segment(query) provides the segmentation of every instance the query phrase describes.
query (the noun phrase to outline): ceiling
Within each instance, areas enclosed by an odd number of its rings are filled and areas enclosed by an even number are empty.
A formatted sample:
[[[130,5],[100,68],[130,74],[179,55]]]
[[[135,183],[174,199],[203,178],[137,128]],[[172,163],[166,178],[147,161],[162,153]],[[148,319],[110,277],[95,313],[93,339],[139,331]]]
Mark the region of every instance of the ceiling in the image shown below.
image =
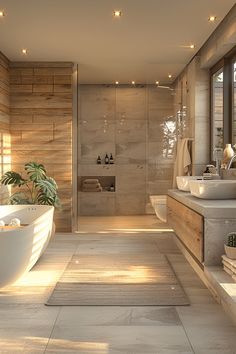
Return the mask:
[[[171,82],[181,71],[203,44],[236,2],[233,0],[72,0],[1,0],[0,9],[4,9],[6,15],[0,21],[0,49],[11,61],[72,61],[79,64],[79,79],[81,83],[111,83],[117,80],[121,83],[127,83],[133,80],[138,83],[153,83],[157,80],[163,83]],[[114,9],[122,10],[123,16],[117,19],[113,17],[112,13]],[[215,23],[210,23],[207,18],[211,15],[217,16]],[[21,48],[27,48],[28,56],[22,56]],[[192,43],[196,45],[194,49],[187,47]],[[168,79],[168,74],[173,74],[172,79]]]

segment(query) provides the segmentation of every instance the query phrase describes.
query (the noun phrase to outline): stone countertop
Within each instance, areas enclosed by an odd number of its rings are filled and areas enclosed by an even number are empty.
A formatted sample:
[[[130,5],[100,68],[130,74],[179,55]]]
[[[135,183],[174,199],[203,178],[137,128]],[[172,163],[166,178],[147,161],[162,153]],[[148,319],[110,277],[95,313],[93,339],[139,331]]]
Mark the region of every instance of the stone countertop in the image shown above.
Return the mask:
[[[206,218],[216,219],[236,219],[236,199],[220,200],[208,200],[197,198],[193,196],[189,193],[174,189],[172,190],[168,190],[168,195],[173,198],[200,214]]]

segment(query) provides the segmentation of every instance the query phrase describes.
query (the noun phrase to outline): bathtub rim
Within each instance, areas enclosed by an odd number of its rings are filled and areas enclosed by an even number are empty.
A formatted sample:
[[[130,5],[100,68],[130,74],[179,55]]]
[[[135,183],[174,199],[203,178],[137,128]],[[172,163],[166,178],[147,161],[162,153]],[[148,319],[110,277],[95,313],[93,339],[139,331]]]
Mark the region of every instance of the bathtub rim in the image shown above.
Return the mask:
[[[7,206],[11,207],[16,206],[24,206],[28,207],[32,205],[34,205],[37,209],[37,207],[41,207],[39,209],[43,207],[48,208],[43,213],[32,221],[32,222],[21,228],[20,227],[12,228],[14,229],[4,230],[0,231],[0,236],[6,233],[20,232],[24,232],[24,230],[26,230],[39,221],[40,217],[41,219],[45,213],[50,212],[51,212],[51,209],[53,213],[52,218],[53,220],[55,208],[54,206],[46,205],[25,204],[15,205],[10,205],[6,204],[8,205],[0,205],[0,210],[1,212],[1,207]]]

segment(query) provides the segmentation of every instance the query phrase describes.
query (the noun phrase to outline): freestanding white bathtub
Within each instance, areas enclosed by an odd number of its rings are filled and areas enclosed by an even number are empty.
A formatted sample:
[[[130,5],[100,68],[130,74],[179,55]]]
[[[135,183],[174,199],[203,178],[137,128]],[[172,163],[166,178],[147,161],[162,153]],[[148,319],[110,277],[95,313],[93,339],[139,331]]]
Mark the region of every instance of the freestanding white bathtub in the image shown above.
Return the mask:
[[[12,230],[8,230],[0,231],[0,288],[13,283],[32,268],[46,248],[52,234],[53,228],[53,221],[54,207],[45,205],[0,205],[0,220],[4,220],[7,225],[12,218],[18,218],[21,220],[21,224],[26,224],[28,225],[21,228],[16,228]]]

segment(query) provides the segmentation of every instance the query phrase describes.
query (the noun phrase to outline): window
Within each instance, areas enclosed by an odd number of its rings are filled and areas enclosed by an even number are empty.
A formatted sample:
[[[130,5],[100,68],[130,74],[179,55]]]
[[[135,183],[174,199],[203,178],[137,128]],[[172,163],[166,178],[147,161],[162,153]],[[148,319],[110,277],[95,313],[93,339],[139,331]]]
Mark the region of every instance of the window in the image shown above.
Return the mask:
[[[212,75],[212,128],[213,132],[212,141],[213,149],[216,148],[223,148],[224,144],[223,139],[223,68],[222,68]]]
[[[233,64],[233,89],[232,112],[232,144],[235,145],[236,143],[236,61],[234,61]]]
[[[224,148],[225,144],[230,143],[236,148],[236,47],[211,69],[211,153],[213,158],[215,148],[220,149]]]

